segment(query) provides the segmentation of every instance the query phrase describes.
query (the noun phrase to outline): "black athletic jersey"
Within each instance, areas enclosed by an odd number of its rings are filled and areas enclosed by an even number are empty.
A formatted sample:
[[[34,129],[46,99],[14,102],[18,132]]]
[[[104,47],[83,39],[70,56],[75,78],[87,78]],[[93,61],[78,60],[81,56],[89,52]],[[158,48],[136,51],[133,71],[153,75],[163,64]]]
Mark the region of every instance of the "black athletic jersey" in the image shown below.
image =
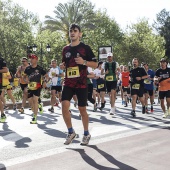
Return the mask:
[[[6,67],[6,63],[4,59],[0,57],[0,70],[4,69],[2,68],[5,67]],[[0,73],[0,88],[2,88],[2,73]]]
[[[41,83],[41,76],[43,76],[47,73],[46,72],[41,66],[37,65],[37,67],[33,68],[31,65],[27,67],[26,68],[24,72],[28,77],[29,78],[29,82],[34,82]]]
[[[160,82],[169,78],[170,78],[170,68],[162,69],[160,68],[156,70],[155,76],[160,77],[162,78],[158,81]]]
[[[130,79],[131,85],[136,84],[144,85],[144,79],[138,81],[137,82],[136,77],[140,77],[148,75],[147,74],[144,68],[142,67],[136,67],[138,68],[134,68],[130,70],[130,74],[131,80]]]
[[[75,59],[77,56],[78,55],[84,59],[82,60],[91,61],[95,61],[96,63],[96,59],[94,54],[89,46],[84,44],[85,43],[80,42],[80,44],[76,46],[72,46],[68,45],[63,48],[62,56],[63,54],[62,62],[65,62],[66,68],[66,72],[64,82],[64,86],[66,86],[74,88],[87,88],[87,66],[81,65],[76,63],[75,60]]]

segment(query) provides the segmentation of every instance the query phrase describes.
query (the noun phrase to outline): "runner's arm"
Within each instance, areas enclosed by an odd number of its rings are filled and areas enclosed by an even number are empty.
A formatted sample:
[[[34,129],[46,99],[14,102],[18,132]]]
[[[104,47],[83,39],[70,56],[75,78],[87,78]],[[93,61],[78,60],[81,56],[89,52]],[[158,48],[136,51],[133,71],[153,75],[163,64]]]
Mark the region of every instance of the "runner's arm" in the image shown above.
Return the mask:
[[[6,67],[2,67],[2,69],[0,69],[0,73],[7,73],[8,72],[8,68]]]
[[[21,67],[18,67],[16,73],[16,77],[19,78],[21,77],[21,70],[20,72]]]

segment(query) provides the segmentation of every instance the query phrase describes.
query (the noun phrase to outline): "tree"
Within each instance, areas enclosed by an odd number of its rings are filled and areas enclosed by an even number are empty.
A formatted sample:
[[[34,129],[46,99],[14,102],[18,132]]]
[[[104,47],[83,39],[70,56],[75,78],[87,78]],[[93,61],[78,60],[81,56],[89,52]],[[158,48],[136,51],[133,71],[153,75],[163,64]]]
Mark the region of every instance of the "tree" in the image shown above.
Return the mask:
[[[61,35],[60,32],[57,31],[53,32],[47,29],[48,30],[43,30],[41,26],[40,26],[38,30],[38,32],[35,39],[35,43],[37,46],[37,52],[34,52],[38,55],[39,59],[42,57],[42,63],[43,67],[47,69],[49,66],[51,62],[51,59],[56,59],[59,65],[60,61],[61,63],[62,55],[62,49],[64,45],[65,47],[65,41]],[[47,43],[48,44],[49,44],[51,48],[51,51],[48,53],[45,51]],[[40,50],[40,45],[42,45],[43,51],[44,52],[42,56],[41,56],[39,52]]]
[[[104,11],[99,10],[95,12],[95,18],[100,22],[96,22],[95,25],[96,26],[95,30],[84,29],[83,34],[82,41],[84,41],[84,42],[92,47],[94,52],[97,57],[98,53],[98,47],[101,46],[112,46],[114,53],[116,56],[118,52],[117,48],[118,44],[120,44],[122,40],[123,34],[119,26],[114,19],[112,19],[107,15],[107,11],[106,10]]]
[[[165,41],[165,54],[170,60],[170,12],[168,11],[165,10],[167,9],[163,9],[160,13],[157,14],[157,22],[154,23],[155,27],[161,36],[164,37]]]
[[[0,45],[0,51],[7,62],[8,67],[12,70],[14,71],[18,65],[18,61],[19,61],[21,57],[26,56],[26,49],[27,43],[32,42],[33,38],[32,31],[32,27],[38,23],[37,17],[35,16],[31,13],[25,10],[17,4],[10,3],[12,2],[10,1],[0,1],[0,40],[1,38]]]
[[[70,42],[69,41],[69,28],[70,24],[75,23],[79,24],[82,28],[94,29],[95,28],[95,24],[97,21],[95,20],[94,7],[90,1],[86,0],[73,0],[63,4],[61,3],[59,3],[57,7],[56,5],[54,12],[55,14],[55,18],[48,16],[44,17],[46,18],[45,24],[45,28],[49,29],[52,31],[61,31],[62,34],[66,40],[66,43]]]
[[[122,64],[126,64],[130,61],[131,62],[133,58],[138,58],[140,62],[148,62],[152,69],[153,68],[157,68],[157,64],[158,64],[160,59],[164,54],[164,46],[163,48],[164,43],[164,39],[158,35],[154,34],[153,32],[153,28],[149,25],[147,20],[145,19],[141,19],[137,24],[133,24],[128,28],[128,32],[124,34],[124,39],[121,44],[119,49],[120,53],[120,55],[119,60],[120,60]]]

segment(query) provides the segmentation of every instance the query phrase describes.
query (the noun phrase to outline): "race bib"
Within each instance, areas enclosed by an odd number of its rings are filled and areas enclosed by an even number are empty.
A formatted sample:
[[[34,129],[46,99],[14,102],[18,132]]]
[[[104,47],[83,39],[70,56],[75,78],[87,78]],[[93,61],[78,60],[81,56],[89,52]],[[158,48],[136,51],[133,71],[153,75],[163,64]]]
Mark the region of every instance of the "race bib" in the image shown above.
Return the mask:
[[[21,76],[23,77],[25,75],[24,71],[21,71]]]
[[[113,76],[106,76],[106,81],[113,81]]]
[[[55,74],[57,73],[53,72],[51,73],[52,77],[55,77],[57,75]]]
[[[37,82],[30,82],[28,85],[28,89],[31,90],[37,90]]]
[[[151,84],[151,81],[149,79],[145,79],[144,82],[146,84]]]
[[[12,89],[12,86],[11,85],[7,85],[7,90],[10,89]]]
[[[69,78],[73,78],[80,77],[79,68],[78,66],[74,67],[71,67],[67,68],[67,77]]]
[[[99,86],[98,84],[98,89],[100,89],[104,88],[104,84],[100,84]]]
[[[133,86],[132,84],[132,89],[139,89],[140,88],[140,84],[134,84]]]
[[[14,87],[17,87],[19,84],[19,79],[18,78],[14,78],[14,84],[13,82]]]

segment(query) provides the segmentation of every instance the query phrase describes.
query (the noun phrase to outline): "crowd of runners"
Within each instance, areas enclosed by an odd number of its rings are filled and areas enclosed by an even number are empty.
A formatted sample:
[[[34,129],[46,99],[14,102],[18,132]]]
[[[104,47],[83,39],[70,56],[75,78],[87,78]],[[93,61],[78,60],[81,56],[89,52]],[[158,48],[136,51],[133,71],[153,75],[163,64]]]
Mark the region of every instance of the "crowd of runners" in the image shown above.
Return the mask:
[[[108,113],[114,117],[116,114],[116,100],[117,92],[119,91],[124,107],[132,107],[131,113],[132,117],[136,117],[136,111],[135,113],[136,103],[140,102],[142,106],[141,112],[144,114],[149,112],[152,113],[157,111],[154,108],[154,102],[155,94],[156,92],[162,109],[162,115],[165,119],[170,113],[170,70],[167,66],[168,63],[165,58],[160,59],[160,67],[155,71],[149,68],[149,63],[143,62],[139,64],[138,58],[133,58],[132,63],[132,69],[125,65],[119,65],[119,63],[115,61],[116,59],[112,53],[108,53],[106,61],[101,61],[97,62],[96,58],[91,49],[91,48],[80,41],[82,35],[81,28],[76,24],[72,24],[69,29],[69,35],[71,43],[63,48],[62,57],[62,63],[58,64],[55,59],[51,60],[51,68],[47,71],[38,64],[38,55],[32,54],[28,57],[23,57],[21,61],[22,65],[18,66],[15,77],[19,79],[19,85],[22,90],[22,104],[21,108],[17,108],[16,101],[12,94],[12,90],[13,88],[10,82],[11,76],[9,70],[6,65],[6,63],[2,57],[0,59],[0,91],[1,95],[0,100],[0,105],[1,115],[0,122],[2,123],[6,121],[6,116],[4,110],[8,109],[4,96],[6,92],[13,104],[13,109],[16,110],[18,109],[18,113],[24,114],[25,112],[26,101],[28,101],[33,113],[31,124],[36,124],[38,112],[43,114],[43,105],[40,96],[42,88],[46,89],[50,89],[51,95],[51,107],[48,109],[50,113],[54,113],[55,111],[54,107],[61,103],[62,115],[68,130],[68,133],[64,144],[69,145],[77,135],[72,124],[70,106],[70,101],[74,99],[74,106],[78,107],[82,121],[84,130],[84,134],[81,145],[87,145],[91,137],[89,130],[89,120],[86,108],[89,102],[92,103],[94,112],[101,111],[105,108],[106,101],[106,97],[109,97],[110,107],[110,112]],[[14,80],[13,85],[16,86]]]

